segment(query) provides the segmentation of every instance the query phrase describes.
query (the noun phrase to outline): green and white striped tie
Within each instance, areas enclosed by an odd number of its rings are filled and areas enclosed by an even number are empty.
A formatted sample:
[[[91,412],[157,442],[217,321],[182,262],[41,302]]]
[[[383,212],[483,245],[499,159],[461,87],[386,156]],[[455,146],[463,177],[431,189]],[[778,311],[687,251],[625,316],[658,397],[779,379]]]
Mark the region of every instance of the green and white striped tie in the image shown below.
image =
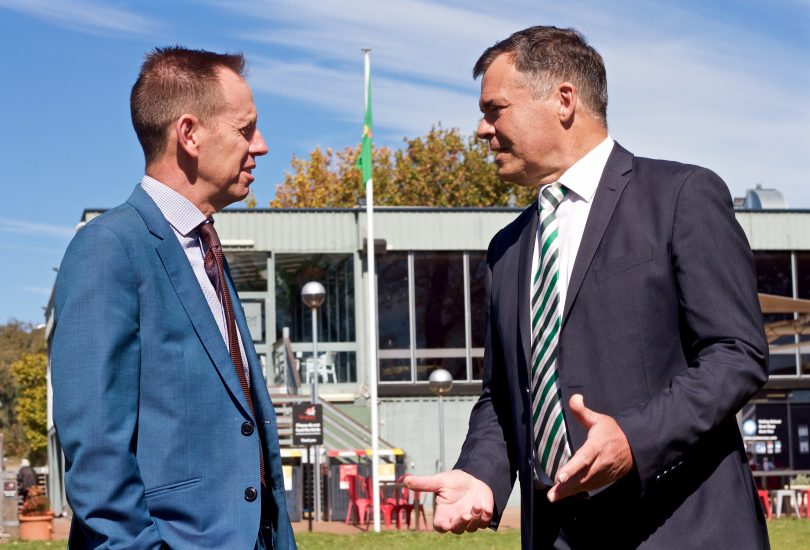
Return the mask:
[[[556,362],[562,315],[559,288],[559,276],[558,223],[555,212],[568,191],[558,183],[554,183],[543,187],[539,199],[539,215],[540,221],[537,240],[538,260],[532,283],[531,313],[532,317],[532,361],[531,365],[533,430],[535,447],[539,467],[554,481],[557,472],[571,457],[563,414]]]

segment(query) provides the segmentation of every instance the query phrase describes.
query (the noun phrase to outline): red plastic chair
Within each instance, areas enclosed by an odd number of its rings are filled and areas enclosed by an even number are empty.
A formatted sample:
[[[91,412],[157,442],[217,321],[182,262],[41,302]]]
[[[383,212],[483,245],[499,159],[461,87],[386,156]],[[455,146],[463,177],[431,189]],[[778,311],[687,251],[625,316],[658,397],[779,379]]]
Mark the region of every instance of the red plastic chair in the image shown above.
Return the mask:
[[[805,518],[810,518],[810,489],[797,489],[797,498],[800,510],[800,515],[803,514]]]
[[[380,511],[383,515],[386,529],[390,529],[393,515],[396,506],[384,497],[382,485],[380,488]],[[365,478],[366,488],[366,494],[371,495],[373,494],[373,481],[371,477]]]
[[[367,479],[362,476],[352,475],[347,475],[346,480],[348,484],[349,500],[346,517],[344,523],[347,524],[351,523],[352,511],[356,509],[357,513],[357,525],[366,525],[368,522],[368,510],[372,501],[367,496],[371,493],[367,491]],[[358,486],[363,488],[364,496],[358,496]]]
[[[772,517],[772,513],[770,499],[769,490],[757,490],[758,496],[761,503],[766,514],[766,517],[770,519]]]
[[[400,529],[403,515],[406,524],[406,528],[410,529],[411,514],[416,506],[411,501],[410,490],[402,484],[404,479],[407,476],[404,475],[399,477],[396,481],[397,486],[401,486],[401,489],[398,490],[394,498],[388,500],[394,505],[394,510],[396,517],[396,524],[398,529]]]

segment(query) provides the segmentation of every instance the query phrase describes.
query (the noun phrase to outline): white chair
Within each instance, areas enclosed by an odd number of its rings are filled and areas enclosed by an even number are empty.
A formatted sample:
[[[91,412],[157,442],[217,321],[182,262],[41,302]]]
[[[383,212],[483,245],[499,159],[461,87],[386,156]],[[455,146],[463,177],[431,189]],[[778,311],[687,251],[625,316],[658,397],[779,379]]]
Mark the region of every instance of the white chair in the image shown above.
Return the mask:
[[[331,383],[337,383],[336,369],[333,352],[327,352],[319,357],[318,366],[318,374],[325,382],[329,382],[329,377],[331,377]]]
[[[319,380],[329,384],[331,376],[331,383],[337,383],[336,370],[333,352],[327,352],[318,357],[317,366],[317,371]],[[305,381],[308,385],[312,383],[312,378],[315,372],[315,362],[312,357],[308,357],[305,361],[305,371],[304,373]]]
[[[792,489],[782,489],[774,491],[774,499],[776,507],[776,512],[775,517],[781,518],[783,501],[787,498],[790,506],[798,518],[800,515],[798,504],[796,497],[796,491]]]

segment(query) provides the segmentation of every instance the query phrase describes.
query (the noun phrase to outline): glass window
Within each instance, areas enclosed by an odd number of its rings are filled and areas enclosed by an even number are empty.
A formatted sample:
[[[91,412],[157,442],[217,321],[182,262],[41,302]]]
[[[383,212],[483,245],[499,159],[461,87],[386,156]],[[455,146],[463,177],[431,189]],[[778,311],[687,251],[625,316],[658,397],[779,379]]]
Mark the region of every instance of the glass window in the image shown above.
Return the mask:
[[[757,275],[757,292],[792,297],[791,256],[789,252],[754,252]],[[777,337],[774,331],[783,325],[790,324],[793,319],[793,314],[763,314],[763,321],[769,341],[772,348],[769,361],[769,369],[771,374],[784,375],[796,375],[796,370],[795,337],[791,334]]]
[[[429,349],[458,348],[465,348],[464,297],[463,257],[460,253],[430,252],[415,252],[414,257],[414,282],[415,304],[416,347]]]
[[[471,336],[473,348],[483,348],[485,345],[485,285],[486,263],[486,253],[478,252],[469,252],[470,294]]]
[[[804,299],[810,299],[810,252],[796,252],[797,276],[797,283],[798,297]]]
[[[353,256],[349,254],[324,254],[316,255],[294,254],[276,254],[275,259],[276,289],[276,338],[281,339],[283,327],[290,327],[290,339],[294,342],[306,342],[312,340],[310,309],[304,305],[300,296],[301,289],[308,281],[319,281],[326,289],[326,298],[324,304],[318,309],[318,339],[322,342],[353,342],[355,337],[354,276]]]
[[[264,252],[229,250],[225,249],[224,252],[235,287],[238,292],[266,292],[268,279],[267,270],[267,260],[268,254]]]
[[[405,357],[403,358],[379,358],[380,375],[379,380],[382,382],[392,382],[411,381],[411,373],[410,358]]]
[[[437,357],[433,358],[421,358],[417,359],[417,380],[422,381],[428,381],[431,373],[437,369],[442,368],[450,372],[454,381],[466,381],[466,358],[462,357]]]
[[[408,262],[407,253],[387,253],[378,257],[376,265],[377,277],[379,346],[381,350],[400,349],[409,349],[410,345],[408,271]]]

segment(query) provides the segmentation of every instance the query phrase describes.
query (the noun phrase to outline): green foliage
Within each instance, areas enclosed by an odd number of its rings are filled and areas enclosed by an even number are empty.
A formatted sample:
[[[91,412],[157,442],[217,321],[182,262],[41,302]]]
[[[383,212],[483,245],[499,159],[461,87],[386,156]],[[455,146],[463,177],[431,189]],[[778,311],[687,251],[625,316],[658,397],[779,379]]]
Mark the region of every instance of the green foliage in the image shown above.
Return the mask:
[[[7,456],[18,457],[24,457],[29,449],[24,432],[15,412],[16,406],[17,388],[12,376],[11,369],[12,363],[18,361],[24,353],[44,353],[46,349],[46,342],[44,336],[44,328],[35,328],[32,324],[12,320],[5,324],[0,326],[0,431],[4,433],[5,439],[5,452]]]
[[[11,371],[17,390],[15,409],[16,417],[22,428],[26,438],[28,447],[28,454],[32,464],[45,464],[47,455],[47,357],[45,353],[24,353],[19,360],[11,364]]]
[[[457,129],[444,129],[440,126],[432,128],[427,136],[404,140],[406,146],[395,151],[385,147],[373,149],[374,204],[386,206],[424,206],[447,207],[476,206],[480,207],[516,205],[528,205],[534,198],[534,190],[515,186],[500,181],[487,143],[472,136],[463,138]],[[270,207],[354,207],[365,194],[361,181],[360,169],[355,164],[360,152],[360,146],[339,151],[317,148],[311,152],[308,159],[293,157],[291,165],[292,171],[285,174],[284,182],[276,187],[276,198],[270,203]]]

